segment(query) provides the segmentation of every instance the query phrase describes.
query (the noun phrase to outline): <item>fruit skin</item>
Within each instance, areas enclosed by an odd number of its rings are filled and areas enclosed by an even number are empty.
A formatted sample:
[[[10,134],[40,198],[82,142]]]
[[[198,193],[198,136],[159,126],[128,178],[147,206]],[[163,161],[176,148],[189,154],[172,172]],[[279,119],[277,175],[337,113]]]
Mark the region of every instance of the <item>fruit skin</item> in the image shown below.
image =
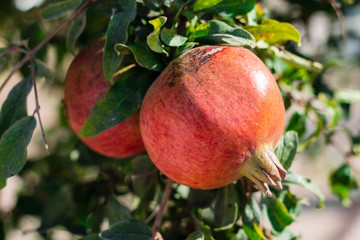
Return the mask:
[[[71,127],[78,137],[91,149],[101,154],[111,157],[119,158],[131,156],[144,150],[144,145],[141,137],[139,125],[139,112],[129,118],[123,122],[105,131],[94,137],[83,138],[79,133],[82,126],[88,118],[93,108],[99,100],[103,98],[106,94],[111,85],[106,79],[103,73],[102,61],[104,41],[98,40],[87,45],[73,60],[69,68],[66,76],[64,92],[64,101],[66,108],[66,113]]]
[[[272,75],[260,59],[250,51],[242,47],[219,46],[203,46],[191,50],[181,55],[170,64],[153,83],[144,98],[140,113],[140,124],[141,132],[146,149],[151,159],[158,168],[171,179],[177,182],[193,188],[204,189],[212,189],[222,187],[244,176],[248,177],[264,192],[270,197],[269,184],[281,189],[281,178],[286,178],[286,173],[272,150],[281,136],[285,123],[285,111],[283,101],[278,87]]]

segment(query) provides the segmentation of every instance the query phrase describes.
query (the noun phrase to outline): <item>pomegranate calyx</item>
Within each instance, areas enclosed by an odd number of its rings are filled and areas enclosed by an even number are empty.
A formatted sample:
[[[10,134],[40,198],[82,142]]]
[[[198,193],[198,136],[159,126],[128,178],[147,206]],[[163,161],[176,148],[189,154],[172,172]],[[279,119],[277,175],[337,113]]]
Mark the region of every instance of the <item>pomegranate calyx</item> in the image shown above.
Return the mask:
[[[268,186],[272,186],[280,190],[282,189],[282,185],[281,180],[285,180],[287,172],[282,166],[276,156],[271,147],[265,146],[260,148],[250,157],[244,162],[240,170],[240,174],[250,179],[266,196],[270,197],[273,196]]]

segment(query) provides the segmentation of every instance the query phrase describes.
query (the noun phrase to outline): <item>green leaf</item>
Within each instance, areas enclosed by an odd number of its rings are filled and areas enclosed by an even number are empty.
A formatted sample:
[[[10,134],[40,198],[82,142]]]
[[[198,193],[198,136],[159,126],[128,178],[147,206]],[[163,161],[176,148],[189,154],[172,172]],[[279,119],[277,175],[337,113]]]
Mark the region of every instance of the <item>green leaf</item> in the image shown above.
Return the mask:
[[[231,228],[236,222],[239,216],[238,202],[237,193],[235,187],[232,185],[228,185],[228,186],[218,189],[217,195],[215,199],[214,208],[216,229],[214,230],[222,230]]]
[[[38,59],[35,60],[36,73],[38,76],[45,77],[46,82],[49,83],[55,79],[55,75],[52,70],[48,68],[46,64]]]
[[[30,78],[25,78],[14,86],[12,90],[11,90],[1,108],[0,117],[0,136],[15,122],[23,117],[27,116],[27,105],[26,103],[27,97],[32,87],[32,83]]]
[[[221,21],[217,20],[212,20],[207,23],[198,25],[194,33],[190,37],[190,39],[194,39],[201,38],[208,40],[215,44],[222,41],[231,45],[240,46],[247,45],[254,48],[255,44],[254,37],[247,31],[238,27],[233,27]]]
[[[167,45],[173,47],[178,47],[184,45],[188,39],[188,38],[177,34],[177,32],[175,28],[172,28],[170,29],[165,28],[160,31],[160,36],[162,41]]]
[[[272,19],[268,19],[263,21],[262,25],[252,26],[249,25],[244,28],[255,36],[256,41],[262,40],[269,44],[279,44],[281,45],[290,40],[294,41],[299,44],[301,38],[300,34],[291,24],[283,22],[279,22]]]
[[[110,198],[107,203],[106,210],[106,216],[108,217],[110,225],[111,225],[117,222],[131,219],[132,217],[129,209],[128,209],[120,203],[114,198]]]
[[[129,0],[125,1],[119,1],[119,9],[113,9],[112,15],[106,32],[106,40],[104,49],[103,64],[103,68],[105,77],[113,84],[113,75],[117,70],[122,60],[122,56],[118,56],[118,55],[114,49],[114,45],[117,43],[125,44],[127,42],[128,36],[127,30],[130,23],[135,19],[136,15],[136,0]]]
[[[167,20],[167,18],[163,16],[160,17],[149,21],[150,24],[153,25],[154,29],[154,31],[148,35],[147,39],[147,43],[151,50],[158,53],[165,53],[168,57],[168,54],[165,48],[160,39],[160,30]]]
[[[75,54],[75,50],[76,42],[79,37],[84,30],[86,25],[86,14],[84,13],[77,18],[73,21],[71,25],[67,34],[66,44],[67,48],[71,53]]]
[[[120,44],[116,44],[115,46],[115,50],[121,55],[126,55],[132,53],[136,61],[140,66],[150,70],[157,71],[161,72],[165,67],[165,66],[161,59],[160,55],[155,53],[147,48],[144,44],[136,44],[130,45]]]
[[[281,232],[286,226],[290,225],[293,221],[293,220],[285,206],[279,199],[271,197],[272,198],[266,198],[265,205],[266,203],[267,209],[267,214],[271,224],[276,231]]]
[[[46,20],[50,20],[57,19],[64,15],[69,11],[75,10],[83,1],[84,0],[69,0],[67,1],[63,1],[50,4],[42,11],[42,15]]]
[[[221,16],[226,17],[234,17],[238,15],[243,15],[249,12],[254,8],[256,1],[257,0],[222,0],[221,2],[216,5],[215,6],[204,9],[204,11],[209,11],[217,13]]]
[[[80,240],[102,240],[99,236],[98,234],[92,234],[90,235],[89,235],[79,239]]]
[[[325,197],[318,187],[317,186],[313,184],[311,180],[300,175],[299,175],[289,172],[288,171],[287,178],[285,181],[286,184],[294,184],[299,185],[310,191],[316,195],[319,201],[318,208],[322,208],[324,204],[325,198]]]
[[[360,90],[352,89],[340,89],[336,91],[334,97],[337,101],[341,103],[352,104],[358,102],[360,102]]]
[[[23,167],[26,161],[27,151],[27,147],[31,139],[34,130],[36,125],[36,121],[34,117],[27,116],[17,121],[8,129],[4,133],[0,139],[0,189],[6,185],[6,179],[18,173]]]
[[[204,235],[200,232],[194,232],[190,234],[186,239],[187,240],[203,240],[205,239]]]
[[[243,229],[250,240],[264,240],[264,238],[259,235],[255,229],[249,226],[245,225],[242,225]]]
[[[275,148],[275,153],[283,167],[287,170],[289,169],[291,165],[296,154],[298,142],[298,137],[296,132],[292,131],[288,131],[285,135],[281,136],[281,137],[277,144]]]
[[[154,72],[146,70],[142,68],[135,67],[120,74],[117,81],[109,90],[105,97],[99,101],[93,109],[88,119],[82,127],[80,134],[84,137],[90,137],[95,136],[108,129],[119,124],[129,118],[139,110],[144,96],[148,88],[154,79]]]
[[[330,175],[330,179],[331,189],[333,193],[339,197],[341,201],[344,206],[350,206],[352,202],[350,198],[349,197],[350,191],[357,188],[356,180],[354,179],[351,168],[348,164],[344,163]]]
[[[193,10],[195,11],[199,11],[205,8],[213,7],[214,6],[221,2],[223,0],[198,0],[194,3]]]
[[[152,230],[149,226],[142,222],[137,220],[125,220],[127,221],[122,221],[112,225],[109,229],[102,232],[101,235],[102,238],[108,240],[120,240],[118,239],[125,240],[150,240],[152,236]]]
[[[294,112],[290,119],[286,129],[288,131],[296,131],[299,137],[301,138],[306,131],[306,121],[307,117],[306,113],[300,113],[297,111],[295,112]]]

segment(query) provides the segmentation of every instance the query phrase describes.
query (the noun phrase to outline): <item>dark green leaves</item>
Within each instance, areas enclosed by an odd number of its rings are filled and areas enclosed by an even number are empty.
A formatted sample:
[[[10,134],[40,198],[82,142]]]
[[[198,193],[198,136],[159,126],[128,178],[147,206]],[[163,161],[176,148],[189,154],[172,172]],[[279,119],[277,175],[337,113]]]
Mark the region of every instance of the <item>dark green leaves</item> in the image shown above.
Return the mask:
[[[143,44],[126,45],[122,44],[116,44],[115,46],[115,50],[121,55],[126,55],[132,53],[136,61],[140,66],[150,70],[157,71],[162,71],[165,67],[163,63],[160,58],[160,55],[155,53],[151,51]]]
[[[160,30],[167,20],[167,18],[165,17],[160,17],[153,20],[150,20],[149,23],[154,26],[154,31],[148,35],[147,39],[147,43],[151,50],[158,53],[165,53],[167,56],[168,54],[166,50],[160,39]]]
[[[196,39],[201,38],[215,44],[217,43],[224,42],[232,45],[239,46],[247,45],[253,47],[255,42],[254,41],[254,37],[248,32],[240,28],[235,26],[233,27],[221,21],[217,20],[212,20],[207,23],[201,24],[197,26],[194,33],[190,37],[190,39]]]
[[[108,240],[120,240],[118,239],[125,240],[150,240],[152,236],[152,229],[147,225],[140,221],[134,220],[125,220],[127,221],[122,221],[112,225],[109,229],[102,232],[101,235],[102,238]]]
[[[203,234],[200,232],[194,232],[190,234],[186,239],[187,240],[203,240],[205,239]]]
[[[257,26],[247,26],[245,29],[255,36],[256,41],[262,40],[267,43],[270,44],[283,44],[287,41],[291,40],[296,42],[296,43],[300,44],[300,39],[301,37],[299,33],[291,24],[287,23],[278,22],[278,21],[271,19],[266,19],[268,20],[264,20],[262,24]]]
[[[312,192],[317,196],[319,201],[318,208],[322,208],[325,200],[325,197],[316,185],[313,184],[311,180],[300,175],[295,174],[290,172],[288,172],[287,178],[285,181],[285,183],[290,184],[294,184],[299,185]]]
[[[235,223],[237,219],[239,216],[239,209],[237,195],[235,187],[233,185],[229,185],[227,186],[219,189],[216,196],[214,208],[215,218],[215,223],[217,227],[218,230],[223,229],[231,228]]]
[[[277,144],[275,149],[275,153],[283,167],[287,170],[289,169],[291,165],[296,154],[298,139],[297,133],[293,131],[289,131],[284,135],[282,136]]]
[[[286,226],[290,225],[293,221],[293,220],[285,206],[279,199],[275,198],[266,198],[265,205],[266,203],[267,209],[267,214],[271,223],[273,227],[276,231],[281,232]]]
[[[184,37],[185,36],[178,35],[175,28],[172,28],[170,29],[165,28],[161,30],[160,36],[162,41],[167,45],[172,47],[176,47],[184,45],[188,38]]]
[[[116,83],[109,90],[104,99],[100,100],[94,108],[88,120],[84,124],[80,132],[84,137],[89,137],[98,135],[99,133],[119,124],[137,112],[140,108],[144,96],[148,88],[151,84],[154,78],[154,72],[146,70],[142,68],[134,67],[120,74]]]
[[[47,20],[51,20],[56,19],[62,16],[68,12],[69,11],[74,10],[81,4],[83,0],[67,0],[69,1],[64,1],[53,3],[47,6],[42,12],[42,16]]]
[[[195,11],[199,11],[205,8],[208,8],[216,5],[222,1],[223,0],[198,0],[194,3],[193,10]]]
[[[118,56],[114,49],[114,45],[117,43],[126,44],[128,36],[127,30],[130,23],[135,19],[136,15],[136,0],[129,0],[125,1],[119,1],[119,9],[113,9],[112,15],[106,32],[106,38],[103,61],[103,65],[104,73],[107,79],[113,84],[113,76],[122,60],[122,56]]]
[[[349,197],[350,191],[357,188],[357,184],[355,179],[353,175],[351,167],[347,164],[342,164],[339,168],[334,171],[330,176],[330,180],[331,188],[332,192],[340,198],[341,202],[344,206],[348,206],[351,205],[352,201]]]
[[[35,61],[36,73],[38,76],[45,77],[46,82],[49,83],[55,79],[55,74],[51,71],[53,70],[49,69],[45,63],[37,59]]]
[[[79,37],[85,28],[86,24],[86,14],[84,13],[77,18],[73,21],[69,29],[66,40],[66,45],[68,49],[71,53],[75,54],[75,48],[76,42]]]
[[[6,183],[6,179],[16,174],[21,170],[25,163],[26,159],[27,153],[26,149],[29,143],[36,125],[36,121],[34,117],[27,116],[15,122],[9,129],[4,132],[0,139],[0,188],[4,187]]]
[[[209,11],[214,12],[224,17],[234,17],[238,15],[242,15],[247,13],[251,11],[254,7],[256,2],[255,0],[223,0],[214,6],[204,9],[205,11]],[[211,1],[214,2],[214,0]]]
[[[30,78],[25,78],[15,86],[10,92],[7,98],[3,104],[1,108],[0,117],[0,138],[6,129],[7,129],[15,122],[23,117],[27,116],[27,109],[26,100],[29,93],[31,89],[32,85]]]

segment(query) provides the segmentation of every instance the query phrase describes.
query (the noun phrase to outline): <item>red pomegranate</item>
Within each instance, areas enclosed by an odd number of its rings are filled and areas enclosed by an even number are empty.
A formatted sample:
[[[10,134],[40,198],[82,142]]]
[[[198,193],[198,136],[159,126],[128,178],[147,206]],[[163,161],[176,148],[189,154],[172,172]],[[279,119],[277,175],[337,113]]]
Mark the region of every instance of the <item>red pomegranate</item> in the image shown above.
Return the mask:
[[[203,46],[191,50],[183,54],[171,63],[154,82],[145,96],[140,113],[140,128],[147,152],[154,163],[163,173],[176,182],[198,189],[212,189],[221,187],[231,183],[244,176],[252,180],[267,196],[271,195],[268,185],[282,189],[281,180],[286,178],[286,172],[275,155],[273,150],[283,131],[285,122],[285,113],[283,101],[278,87],[271,73],[257,56],[245,48],[225,46]]]
[[[144,150],[144,145],[141,136],[139,126],[139,113],[137,113],[122,123],[100,133],[98,136],[86,138],[80,136],[79,132],[85,122],[88,118],[93,108],[97,103],[101,99],[105,96],[111,85],[106,79],[103,73],[102,62],[104,41],[96,41],[85,47],[73,60],[69,68],[66,76],[64,94],[64,100],[66,107],[67,116],[71,127],[77,135],[88,147],[97,152],[106,156],[119,158],[133,155]]]

